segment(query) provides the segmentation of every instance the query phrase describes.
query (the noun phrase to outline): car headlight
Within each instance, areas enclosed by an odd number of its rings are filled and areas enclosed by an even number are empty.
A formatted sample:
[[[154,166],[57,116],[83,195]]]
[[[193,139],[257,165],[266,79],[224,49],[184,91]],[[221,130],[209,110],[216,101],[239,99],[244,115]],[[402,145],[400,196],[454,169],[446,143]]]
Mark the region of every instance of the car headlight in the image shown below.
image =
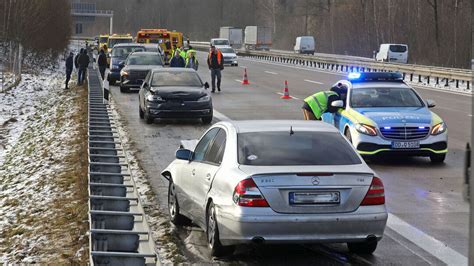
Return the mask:
[[[120,72],[120,75],[123,76],[127,76],[130,74],[128,72],[122,69]]]
[[[198,99],[198,102],[205,102],[210,101],[211,97],[208,95],[206,95]]]
[[[364,124],[356,124],[355,127],[356,130],[360,133],[371,136],[376,136],[377,134],[376,128],[372,126]]]
[[[151,95],[148,95],[146,99],[147,99],[148,102],[156,102],[163,101],[163,98],[157,95],[149,94]]]
[[[431,133],[431,135],[438,135],[444,133],[447,129],[446,123],[442,122],[437,124],[432,128]]]

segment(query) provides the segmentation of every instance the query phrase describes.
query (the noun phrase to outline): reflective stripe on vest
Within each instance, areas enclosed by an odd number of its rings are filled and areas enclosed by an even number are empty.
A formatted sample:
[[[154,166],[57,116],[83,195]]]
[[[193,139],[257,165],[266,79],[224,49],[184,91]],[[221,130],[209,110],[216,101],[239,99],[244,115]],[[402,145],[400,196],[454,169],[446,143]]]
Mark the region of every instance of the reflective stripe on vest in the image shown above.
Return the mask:
[[[220,66],[222,59],[222,54],[219,50],[215,51],[217,52],[217,57],[218,63]],[[212,52],[210,52],[208,56],[209,62],[212,62],[211,59]]]

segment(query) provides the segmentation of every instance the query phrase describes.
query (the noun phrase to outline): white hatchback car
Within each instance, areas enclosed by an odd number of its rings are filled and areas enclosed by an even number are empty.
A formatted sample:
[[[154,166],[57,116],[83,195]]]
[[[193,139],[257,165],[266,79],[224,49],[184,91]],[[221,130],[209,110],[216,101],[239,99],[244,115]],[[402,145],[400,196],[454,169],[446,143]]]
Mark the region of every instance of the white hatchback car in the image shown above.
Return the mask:
[[[176,159],[161,174],[169,180],[168,200],[171,221],[176,224],[182,223],[184,215],[205,230],[212,255],[219,256],[231,251],[234,245],[250,243],[303,243],[344,242],[352,252],[371,253],[377,248],[377,241],[382,238],[388,216],[385,205],[384,188],[382,182],[366,164],[346,139],[331,125],[316,121],[281,121],[255,121],[221,122],[213,125],[192,149],[179,149],[176,153]]]

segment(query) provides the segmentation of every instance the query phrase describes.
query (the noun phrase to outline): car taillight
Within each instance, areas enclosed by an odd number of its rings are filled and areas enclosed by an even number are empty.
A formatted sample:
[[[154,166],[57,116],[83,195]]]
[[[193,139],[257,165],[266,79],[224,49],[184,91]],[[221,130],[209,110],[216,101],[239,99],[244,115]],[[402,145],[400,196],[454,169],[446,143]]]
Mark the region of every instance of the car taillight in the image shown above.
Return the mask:
[[[361,204],[362,206],[371,205],[380,205],[385,204],[384,187],[382,182],[380,178],[374,176],[371,183],[370,187],[366,195]]]
[[[269,207],[268,203],[263,196],[255,183],[252,178],[248,178],[239,182],[235,188],[233,196],[233,200],[237,205],[247,207]]]

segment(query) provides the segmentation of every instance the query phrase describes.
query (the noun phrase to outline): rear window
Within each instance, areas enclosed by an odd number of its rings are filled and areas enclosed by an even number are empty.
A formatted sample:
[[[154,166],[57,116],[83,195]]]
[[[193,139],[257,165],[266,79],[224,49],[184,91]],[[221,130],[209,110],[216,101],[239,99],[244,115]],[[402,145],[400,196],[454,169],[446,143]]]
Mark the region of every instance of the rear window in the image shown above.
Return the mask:
[[[112,52],[112,56],[115,57],[127,57],[130,53],[135,52],[141,52],[145,51],[144,47],[140,46],[127,46],[125,47],[118,47],[113,49]]]
[[[219,50],[223,53],[235,53],[233,49],[231,48],[220,48]]]
[[[167,72],[165,71],[161,72],[162,71],[153,73],[152,83],[152,87],[166,86],[193,87],[202,87],[202,83],[197,73],[193,72],[177,72],[173,71]]]
[[[390,49],[391,52],[402,53],[406,52],[407,51],[407,47],[403,45],[390,45],[389,49]]]
[[[213,41],[214,45],[229,45],[229,44],[228,40],[215,40]]]
[[[126,43],[130,43],[134,41],[131,39],[126,38],[116,39],[110,39],[109,37],[109,43],[108,47],[109,47],[113,48],[116,44]]]
[[[146,55],[133,55],[133,54],[129,56],[127,60],[127,65],[162,65],[161,56],[157,55],[159,54],[153,55],[148,54]]]
[[[291,136],[289,131],[281,132],[260,132],[242,133],[238,134],[238,160],[240,164],[247,165],[269,166],[278,165],[352,165],[361,163],[359,158],[350,145],[340,134],[328,132],[294,132]]]
[[[100,37],[100,43],[106,43],[108,41],[108,37]]]

